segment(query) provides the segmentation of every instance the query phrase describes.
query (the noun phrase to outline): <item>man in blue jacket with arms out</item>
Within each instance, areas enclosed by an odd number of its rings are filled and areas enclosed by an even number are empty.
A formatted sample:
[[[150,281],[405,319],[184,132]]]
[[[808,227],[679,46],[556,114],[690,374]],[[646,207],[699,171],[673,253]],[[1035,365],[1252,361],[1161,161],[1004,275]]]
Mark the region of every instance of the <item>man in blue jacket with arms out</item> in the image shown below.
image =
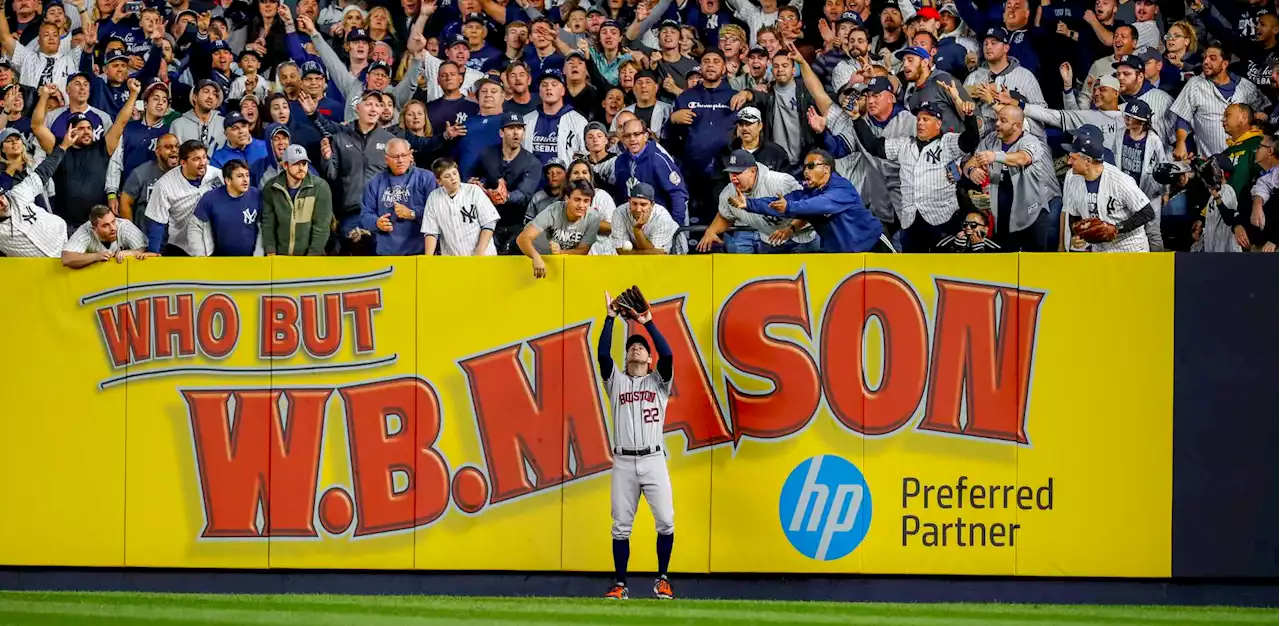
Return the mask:
[[[773,200],[766,198],[746,199],[741,192],[729,199],[731,205],[758,214],[802,219],[811,223],[820,235],[822,250],[826,252],[893,252],[892,247],[884,237],[880,221],[864,206],[856,189],[848,180],[835,173],[835,159],[822,149],[813,149],[806,154],[804,160],[804,187]]]
[[[380,256],[399,256],[420,255],[424,253],[424,238],[420,235],[423,217],[423,208],[430,193],[437,188],[438,184],[433,174],[414,165],[413,150],[405,139],[396,138],[388,141],[385,151],[387,169],[376,175],[365,189],[362,203],[361,226],[373,234],[376,254]]]

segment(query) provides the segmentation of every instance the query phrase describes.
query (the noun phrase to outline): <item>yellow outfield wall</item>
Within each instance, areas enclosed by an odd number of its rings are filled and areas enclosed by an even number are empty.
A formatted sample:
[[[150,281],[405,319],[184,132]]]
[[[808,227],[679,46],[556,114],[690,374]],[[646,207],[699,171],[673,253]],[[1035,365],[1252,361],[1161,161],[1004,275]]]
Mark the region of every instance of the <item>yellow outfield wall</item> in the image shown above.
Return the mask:
[[[164,259],[64,270],[56,262],[9,260],[1,283],[10,300],[0,311],[0,344],[7,348],[6,376],[0,377],[0,486],[8,502],[0,522],[0,563],[9,565],[576,571],[611,571],[609,493],[611,418],[595,358],[605,292],[639,285],[654,304],[655,319],[673,349],[676,376],[665,438],[676,512],[675,572],[743,572],[1165,577],[1171,574],[1173,259],[1154,255],[907,255],[717,256],[657,258],[553,258],[548,278],[535,281],[522,258],[326,258]],[[656,568],[652,519],[642,503],[633,536],[632,569]],[[625,328],[615,328],[614,357],[620,360]]]

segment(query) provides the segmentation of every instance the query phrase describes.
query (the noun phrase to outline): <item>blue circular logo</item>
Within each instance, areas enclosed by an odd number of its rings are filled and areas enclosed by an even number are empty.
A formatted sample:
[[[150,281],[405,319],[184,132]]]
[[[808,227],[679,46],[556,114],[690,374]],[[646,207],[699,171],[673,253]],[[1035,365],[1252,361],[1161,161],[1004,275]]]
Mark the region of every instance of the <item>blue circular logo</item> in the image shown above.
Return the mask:
[[[872,518],[872,497],[863,474],[853,463],[839,456],[823,455],[807,459],[794,468],[783,484],[779,501],[779,520],[786,537],[796,550],[814,560],[828,561],[843,558],[855,550],[866,537]]]

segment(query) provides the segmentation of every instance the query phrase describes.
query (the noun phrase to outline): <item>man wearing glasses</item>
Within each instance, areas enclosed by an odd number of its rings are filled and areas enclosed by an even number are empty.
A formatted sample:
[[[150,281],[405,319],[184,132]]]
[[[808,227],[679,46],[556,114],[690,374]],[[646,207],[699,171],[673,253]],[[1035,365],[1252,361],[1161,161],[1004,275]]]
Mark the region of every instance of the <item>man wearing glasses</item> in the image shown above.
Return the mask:
[[[401,256],[420,255],[424,253],[425,239],[421,236],[424,208],[430,194],[439,186],[433,173],[414,165],[413,151],[407,141],[396,138],[388,141],[385,150],[386,169],[374,176],[363,192],[360,226],[372,234],[376,253],[380,256]]]
[[[961,230],[958,234],[947,237],[937,244],[937,251],[947,253],[967,253],[1000,252],[1000,248],[995,242],[988,238],[989,230],[989,220],[987,214],[981,211],[974,210],[967,213],[961,224]]]
[[[1277,209],[1280,204],[1280,197],[1276,193],[1278,182],[1278,166],[1280,162],[1277,153],[1277,136],[1272,134],[1265,137],[1259,145],[1254,156],[1256,163],[1263,169],[1263,173],[1252,187],[1252,208],[1249,222],[1251,226],[1261,231],[1259,238],[1251,231],[1251,239],[1255,244],[1261,239],[1260,250],[1264,252],[1276,252],[1278,240],[1277,229],[1279,217]]]
[[[823,149],[813,149],[804,156],[804,188],[773,198],[745,198],[741,191],[727,201],[731,206],[762,215],[802,219],[808,221],[819,234],[822,251],[836,253],[873,252],[893,252],[892,247],[883,235],[881,223],[863,204],[858,192],[849,181],[835,172],[835,159]]]

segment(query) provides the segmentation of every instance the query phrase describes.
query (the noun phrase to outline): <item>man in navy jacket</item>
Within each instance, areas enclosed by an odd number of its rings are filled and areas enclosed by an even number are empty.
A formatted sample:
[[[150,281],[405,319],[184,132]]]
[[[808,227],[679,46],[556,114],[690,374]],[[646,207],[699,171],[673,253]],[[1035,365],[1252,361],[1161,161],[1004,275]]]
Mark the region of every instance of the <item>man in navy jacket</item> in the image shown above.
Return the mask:
[[[613,183],[629,197],[632,189],[637,183],[647,183],[656,189],[655,202],[667,208],[676,222],[682,226],[689,225],[687,220],[689,197],[688,188],[674,160],[650,136],[644,122],[638,118],[626,120],[622,128],[622,142],[625,149],[614,162]]]
[[[427,198],[438,185],[433,173],[414,166],[413,151],[406,139],[396,138],[388,141],[385,151],[387,169],[374,176],[365,189],[362,202],[361,227],[372,233],[377,256],[399,256],[420,255],[424,253],[424,239],[421,235],[423,212]]]
[[[835,161],[831,155],[819,148],[806,153],[804,167],[805,188],[787,194],[777,199],[761,198],[746,199],[741,193],[730,199],[730,204],[758,214],[802,219],[811,223],[820,235],[822,250],[826,252],[888,252],[892,250],[883,238],[881,222],[863,204],[857,191],[849,181],[835,173]]]

